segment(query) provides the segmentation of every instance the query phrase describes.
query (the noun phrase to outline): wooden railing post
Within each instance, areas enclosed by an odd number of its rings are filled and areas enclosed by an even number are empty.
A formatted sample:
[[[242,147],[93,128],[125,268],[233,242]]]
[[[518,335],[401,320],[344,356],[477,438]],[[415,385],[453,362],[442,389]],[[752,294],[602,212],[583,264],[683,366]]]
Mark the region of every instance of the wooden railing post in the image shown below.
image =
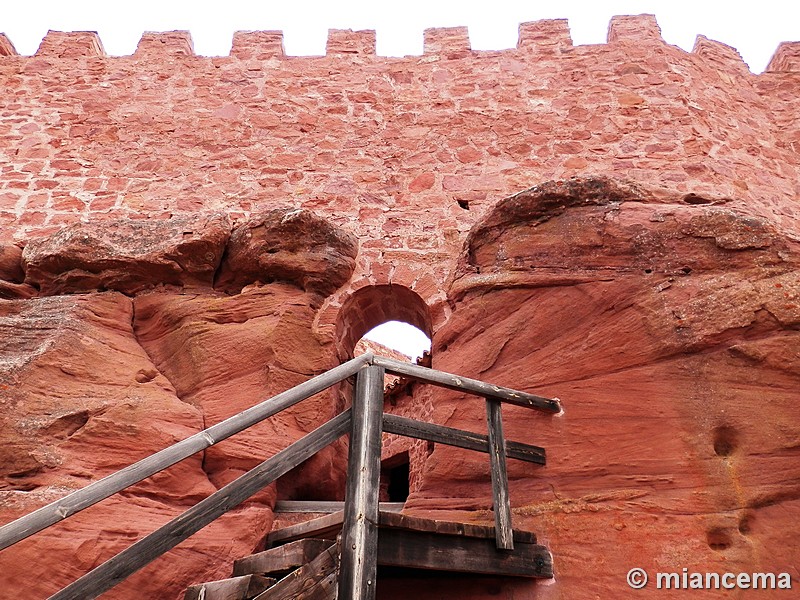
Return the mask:
[[[486,403],[490,464],[493,497],[495,520],[496,543],[497,549],[513,550],[513,535],[508,487],[508,481],[506,463],[506,452],[502,421],[501,404],[499,400],[487,398]]]
[[[352,431],[350,439],[348,468],[337,599],[342,600],[374,600],[376,593],[379,505],[379,486],[384,383],[384,368],[376,366],[365,366],[358,372],[352,410]]]

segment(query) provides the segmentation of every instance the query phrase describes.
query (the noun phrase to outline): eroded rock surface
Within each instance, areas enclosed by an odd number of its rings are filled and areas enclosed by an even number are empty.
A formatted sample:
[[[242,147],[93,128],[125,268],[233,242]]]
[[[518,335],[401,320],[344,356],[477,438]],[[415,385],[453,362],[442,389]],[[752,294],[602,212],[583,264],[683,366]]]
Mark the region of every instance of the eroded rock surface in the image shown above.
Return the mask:
[[[73,225],[24,247],[0,245],[0,297],[32,298],[0,301],[0,523],[9,521],[229,417],[334,366],[333,340],[311,332],[319,301],[351,277],[357,245],[352,237],[309,211],[275,211],[241,226],[231,239],[229,219],[223,215],[195,215],[159,220],[117,220]],[[33,598],[47,596],[328,420],[342,408],[342,396],[334,390],[314,397],[252,429],[199,454],[4,552],[0,558],[3,587],[28,590]],[[340,440],[113,591],[110,597],[178,597],[189,583],[228,576],[232,559],[252,552],[269,529],[276,497],[342,499],[346,448]],[[42,546],[76,559],[64,561],[31,587],[25,565],[41,553]],[[230,295],[212,289],[225,250],[228,257],[220,275]],[[206,561],[202,553],[213,553],[215,561]]]
[[[172,385],[157,369],[136,340],[132,327],[133,302],[119,293],[111,293],[0,301],[0,490],[0,521],[5,523],[199,431],[203,425],[202,411],[178,398]],[[43,599],[215,490],[204,471],[200,453],[55,527],[0,553],[0,569],[5,590],[25,590],[25,597]],[[175,597],[198,569],[216,578],[221,570],[203,559],[207,552],[231,557],[251,550],[258,541],[258,529],[271,522],[271,510],[246,508],[183,544],[167,570],[155,565],[127,581],[115,597]],[[42,561],[42,546],[59,559]]]
[[[546,468],[509,461],[515,524],[533,529],[555,554],[556,586],[530,591],[532,597],[628,597],[624,574],[636,565],[649,571],[790,572],[794,578],[798,547],[789,533],[800,516],[800,421],[796,418],[800,385],[800,249],[765,221],[727,208],[659,195],[608,180],[577,180],[542,185],[502,202],[470,233],[451,292],[454,309],[451,319],[434,337],[433,367],[561,399],[565,414],[551,417],[512,407],[504,409],[506,438],[544,446],[549,454]],[[410,502],[412,509],[475,519],[475,509],[491,524],[491,495],[486,457],[437,446],[429,461],[423,485]],[[485,414],[480,400],[436,391],[434,420],[451,426],[481,431]]]
[[[23,255],[27,283],[37,287],[43,295],[110,290],[131,294],[160,285],[185,286],[211,286],[230,233],[230,223],[225,215],[183,215],[164,220],[140,220],[126,219],[107,222],[75,223],[46,238],[31,241],[25,248]]]
[[[504,580],[458,580],[449,590],[469,597],[614,598],[630,594],[623,576],[634,565],[655,571],[794,572],[798,554],[793,525],[800,517],[800,424],[796,417],[800,379],[800,248],[769,219],[748,213],[736,199],[666,192],[603,177],[544,183],[498,203],[469,233],[449,290],[450,319],[433,336],[433,367],[563,400],[564,415],[546,416],[510,406],[504,410],[507,438],[546,447],[547,467],[509,461],[514,525],[535,531],[555,555],[556,581],[546,584]],[[0,516],[5,522],[336,365],[335,341],[329,329],[315,327],[322,299],[351,276],[356,244],[342,230],[309,213],[278,211],[235,229],[213,286],[211,268],[193,267],[169,282],[148,257],[125,278],[121,263],[93,262],[99,272],[85,277],[88,267],[28,271],[45,294],[81,291],[85,294],[0,301],[0,400],[4,409],[0,422]],[[31,597],[44,597],[327,420],[344,406],[345,387],[304,401],[288,411],[0,555],[0,579],[8,589],[31,588],[29,566],[43,549],[75,559],[60,562],[35,584]],[[178,597],[187,583],[227,577],[232,559],[252,551],[271,524],[274,499],[341,499],[347,451],[343,442],[330,447],[114,591],[109,598]],[[409,454],[412,472],[408,511],[438,518],[493,523],[487,456],[388,437],[385,455]],[[389,410],[467,430],[484,431],[484,401],[414,384]],[[421,600],[447,593],[441,586],[409,583]],[[20,280],[12,250],[4,278]],[[382,589],[389,598],[409,593],[391,585]],[[118,283],[124,293],[98,291]]]
[[[4,298],[6,299],[23,298],[34,296],[36,292],[34,288],[23,283],[24,279],[24,272],[22,266],[22,249],[16,245],[0,243],[0,299]]]
[[[233,231],[217,282],[217,288],[238,292],[245,286],[255,282],[266,283],[281,281],[293,283],[307,292],[327,296],[349,280],[354,270],[358,244],[353,236],[310,211],[303,209],[276,209],[252,217]]]
[[[311,296],[292,285],[275,283],[264,286],[255,286],[239,295],[150,293],[137,297],[135,326],[138,338],[159,369],[170,379],[180,397],[201,410],[207,427],[215,424],[300,383],[334,366],[332,343],[313,334],[310,327],[314,314]],[[237,435],[206,451],[205,468],[214,484],[221,486],[298,439],[336,414],[338,407],[333,393],[327,392],[304,401],[263,423]],[[340,469],[325,468],[297,485],[320,494],[337,494],[344,470],[343,464]],[[290,496],[294,493],[289,489],[283,491]]]

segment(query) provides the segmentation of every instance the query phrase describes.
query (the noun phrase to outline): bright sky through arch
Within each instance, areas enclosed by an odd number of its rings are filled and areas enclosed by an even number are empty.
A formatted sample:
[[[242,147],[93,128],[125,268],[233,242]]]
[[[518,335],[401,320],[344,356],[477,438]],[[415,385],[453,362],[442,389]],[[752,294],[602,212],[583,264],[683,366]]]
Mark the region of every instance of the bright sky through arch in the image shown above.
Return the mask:
[[[422,331],[411,325],[400,321],[389,321],[374,328],[364,335],[366,339],[377,342],[387,347],[398,351],[410,357],[413,362],[431,348],[431,341]]]

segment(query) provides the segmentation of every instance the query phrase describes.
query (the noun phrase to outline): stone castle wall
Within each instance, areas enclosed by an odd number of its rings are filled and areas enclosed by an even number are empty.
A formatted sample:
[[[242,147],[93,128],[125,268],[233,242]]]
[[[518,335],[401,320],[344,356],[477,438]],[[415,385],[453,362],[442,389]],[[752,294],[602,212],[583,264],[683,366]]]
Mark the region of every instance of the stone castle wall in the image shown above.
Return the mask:
[[[393,59],[375,55],[375,32],[330,31],[326,57],[284,57],[280,32],[237,32],[230,56],[210,58],[193,55],[189,33],[145,34],[132,57],[106,57],[96,34],[50,32],[34,57],[17,56],[7,39],[0,46],[0,82],[5,91],[0,118],[4,162],[0,178],[0,239],[21,244],[78,221],[169,216],[200,211],[224,211],[235,221],[274,205],[310,208],[357,234],[361,242],[359,261],[349,291],[368,283],[405,285],[434,307],[437,323],[444,320],[443,289],[468,230],[497,200],[543,181],[593,174],[612,175],[675,192],[726,201],[773,220],[794,236],[798,227],[798,111],[795,99],[800,77],[797,44],[782,44],[764,74],[752,75],[734,49],[700,36],[691,54],[665,43],[652,16],[613,18],[606,45],[572,46],[565,19],[522,24],[517,49],[472,52],[465,27],[426,31],[424,55]],[[329,301],[337,308],[343,295]]]

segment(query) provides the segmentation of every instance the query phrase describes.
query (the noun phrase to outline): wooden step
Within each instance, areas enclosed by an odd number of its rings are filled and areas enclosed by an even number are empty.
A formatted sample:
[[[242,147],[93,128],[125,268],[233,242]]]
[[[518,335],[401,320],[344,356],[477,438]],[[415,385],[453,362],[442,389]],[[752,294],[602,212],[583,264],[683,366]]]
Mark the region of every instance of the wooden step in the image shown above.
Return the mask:
[[[321,539],[330,539],[335,538],[342,529],[343,517],[344,513],[341,510],[334,513],[276,530],[269,532],[266,537],[266,545],[270,547],[296,540],[312,538]]]
[[[432,519],[415,517],[390,511],[380,511],[379,516],[381,529],[391,528],[418,531],[424,531],[441,534],[494,539],[496,529],[492,526],[444,521]],[[271,546],[305,538],[325,538],[332,539],[341,531],[344,514],[342,510],[334,513],[298,524],[270,532],[266,538],[266,545]],[[512,534],[515,542],[535,544],[537,539],[534,533],[515,529]]]
[[[254,600],[335,600],[337,591],[337,583],[336,576],[339,550],[338,545],[334,543],[309,563],[291,573],[273,586],[257,596]]]
[[[286,500],[280,500],[275,503],[274,512],[279,513],[332,513],[342,511],[344,507],[344,501],[308,501]],[[387,512],[402,512],[405,502],[379,502],[379,510]]]
[[[184,600],[250,600],[276,583],[276,579],[252,574],[239,577],[203,583],[191,586],[185,591]]]
[[[238,559],[234,563],[233,576],[239,576],[249,574],[258,574],[263,575],[285,573],[302,566],[311,561],[336,543],[332,540],[318,539],[302,539],[255,554]]]
[[[448,572],[536,578],[553,578],[552,558],[546,546],[516,541],[513,550],[498,550],[494,538],[470,537],[406,529],[381,529],[378,541],[377,565]]]

